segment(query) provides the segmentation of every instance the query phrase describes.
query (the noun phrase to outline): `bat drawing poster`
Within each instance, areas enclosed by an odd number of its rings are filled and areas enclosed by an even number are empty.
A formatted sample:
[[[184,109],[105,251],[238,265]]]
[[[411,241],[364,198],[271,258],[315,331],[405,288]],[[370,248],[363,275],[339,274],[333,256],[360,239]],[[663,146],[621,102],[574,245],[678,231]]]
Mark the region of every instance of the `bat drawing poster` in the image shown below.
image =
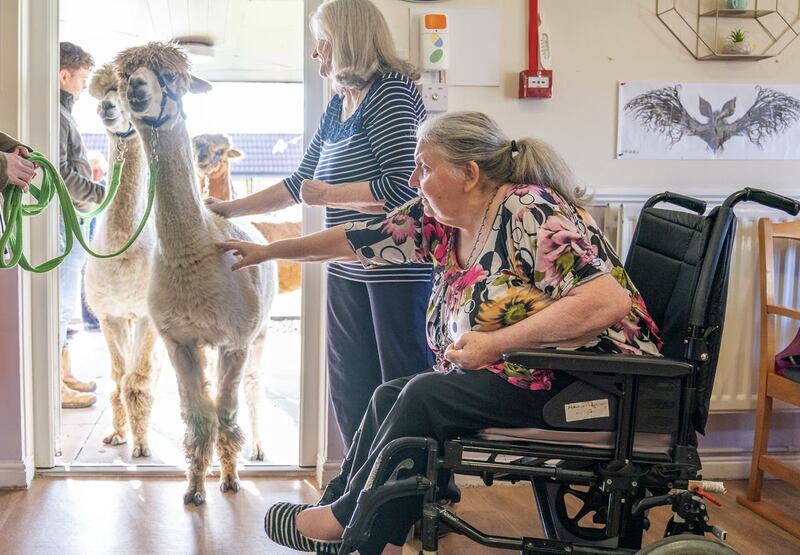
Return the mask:
[[[672,83],[631,81],[619,83],[619,96],[617,159],[800,159],[800,85],[771,85]]]

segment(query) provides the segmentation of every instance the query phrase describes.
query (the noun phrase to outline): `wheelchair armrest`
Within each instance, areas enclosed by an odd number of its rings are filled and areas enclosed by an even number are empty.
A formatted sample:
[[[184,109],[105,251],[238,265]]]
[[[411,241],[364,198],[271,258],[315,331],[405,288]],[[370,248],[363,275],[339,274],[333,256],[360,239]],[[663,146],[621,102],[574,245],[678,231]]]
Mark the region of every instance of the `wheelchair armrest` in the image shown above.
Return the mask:
[[[596,353],[548,349],[517,351],[503,353],[504,361],[529,368],[558,370],[576,372],[600,372],[620,374],[631,374],[662,377],[678,377],[690,374],[694,368],[690,364],[659,357],[643,355]]]

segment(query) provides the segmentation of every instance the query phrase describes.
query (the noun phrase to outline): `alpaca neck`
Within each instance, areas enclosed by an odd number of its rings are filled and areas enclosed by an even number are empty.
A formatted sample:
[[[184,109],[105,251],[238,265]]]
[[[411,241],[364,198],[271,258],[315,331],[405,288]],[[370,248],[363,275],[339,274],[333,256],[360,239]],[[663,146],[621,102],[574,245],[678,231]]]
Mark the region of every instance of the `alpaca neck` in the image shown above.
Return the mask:
[[[212,197],[227,201],[232,199],[232,192],[230,171],[230,167],[228,161],[224,160],[216,172],[208,176],[208,194]]]
[[[199,246],[202,242],[198,240],[198,233],[202,233],[205,228],[206,210],[201,201],[197,180],[193,167],[190,139],[183,119],[179,117],[174,126],[168,130],[162,127],[157,130],[158,170],[156,185],[156,225],[159,246],[165,250],[194,250],[192,246]],[[141,134],[148,158],[151,162],[154,156],[150,127],[138,121],[137,129]]]
[[[147,176],[147,166],[142,146],[138,136],[134,135],[125,139],[120,139],[112,133],[108,133],[109,143],[109,160],[113,161],[116,156],[119,141],[123,142],[125,147],[124,163],[121,170],[119,187],[115,198],[106,211],[100,233],[105,233],[111,247],[120,246],[134,231],[139,224],[144,211]]]

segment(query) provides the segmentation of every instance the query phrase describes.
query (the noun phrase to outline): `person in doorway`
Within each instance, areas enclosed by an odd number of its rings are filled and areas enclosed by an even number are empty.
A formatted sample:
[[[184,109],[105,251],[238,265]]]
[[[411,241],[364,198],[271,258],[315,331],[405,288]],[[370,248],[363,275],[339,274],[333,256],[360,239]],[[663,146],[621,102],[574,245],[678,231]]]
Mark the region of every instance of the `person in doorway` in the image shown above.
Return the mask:
[[[419,197],[384,217],[339,226],[303,237],[262,245],[232,241],[219,244],[220,249],[241,255],[233,270],[274,258],[307,261],[358,260],[366,267],[380,267],[391,263],[434,262],[435,276],[427,314],[427,335],[437,357],[432,371],[387,382],[375,391],[342,470],[347,486],[342,496],[310,506],[279,503],[271,508],[264,519],[268,535],[277,543],[300,550],[328,549],[341,537],[356,508],[357,501],[384,446],[401,437],[429,437],[442,441],[492,427],[546,427],[542,415],[544,404],[573,380],[559,371],[525,368],[503,362],[502,353],[516,349],[548,348],[658,355],[661,344],[657,329],[638,292],[609,243],[581,203],[581,191],[575,187],[568,166],[547,143],[533,139],[511,141],[492,119],[479,112],[451,113],[423,124],[418,133],[416,167],[409,183],[419,190]],[[393,500],[379,511],[367,545],[356,546],[362,555],[400,552],[410,525],[421,515],[421,496]]]
[[[60,96],[60,150],[59,171],[66,185],[75,208],[85,212],[101,202],[105,194],[102,185],[92,180],[92,174],[82,139],[72,114],[72,107],[86,88],[89,74],[94,65],[92,56],[73,43],[61,41],[59,78]],[[59,338],[61,350],[61,396],[63,408],[84,408],[96,403],[95,382],[83,382],[72,375],[70,354],[67,339],[67,328],[74,314],[79,295],[82,271],[88,253],[76,242],[72,250],[59,267],[60,304]],[[66,231],[62,220],[60,224],[62,249],[65,241]]]
[[[91,179],[105,188],[107,186],[106,177],[108,169],[108,163],[102,153],[96,150],[88,151],[88,159],[91,169]],[[84,279],[86,267],[85,264],[82,271],[81,284],[81,309],[84,331],[91,332],[101,332],[99,321],[88,305],[85,294],[85,283]],[[89,241],[93,239],[97,222],[97,219],[92,219],[89,225]]]
[[[4,133],[0,132],[0,190],[8,184],[12,184],[18,186],[27,192],[28,187],[35,174],[35,165],[27,159],[30,153],[30,149],[15,139]]]
[[[311,28],[317,40],[312,56],[320,63],[319,75],[331,79],[336,95],[331,99],[299,168],[291,176],[258,193],[230,201],[206,200],[210,209],[226,217],[249,215],[281,209],[298,202],[326,207],[326,228],[349,222],[361,222],[396,208],[416,196],[407,183],[414,166],[415,131],[426,115],[415,81],[420,76],[412,66],[398,58],[385,18],[370,0],[332,0],[321,5],[311,17]],[[366,269],[357,264],[334,262],[327,267],[327,358],[331,401],[346,448],[350,446],[373,391],[383,382],[428,369],[433,359],[424,334],[425,309],[430,292],[431,266],[426,262],[409,265]]]

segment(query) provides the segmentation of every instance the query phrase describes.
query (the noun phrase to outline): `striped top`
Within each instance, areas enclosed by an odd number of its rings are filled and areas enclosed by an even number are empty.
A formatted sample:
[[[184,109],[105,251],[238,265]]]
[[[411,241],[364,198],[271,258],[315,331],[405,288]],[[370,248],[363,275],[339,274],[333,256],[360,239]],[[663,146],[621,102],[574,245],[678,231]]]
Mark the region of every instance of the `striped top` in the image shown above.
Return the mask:
[[[374,198],[384,202],[383,210],[390,212],[418,195],[407,183],[415,166],[414,155],[417,128],[426,115],[424,105],[414,82],[407,76],[397,73],[388,73],[377,78],[361,103],[347,121],[341,122],[342,97],[336,94],[330,102],[297,171],[285,179],[284,183],[296,202],[301,202],[300,188],[304,179],[321,180],[333,185],[368,181]],[[328,270],[332,275],[361,282],[392,281],[430,281],[432,266],[425,264],[388,266],[366,269],[361,264],[328,263]],[[337,207],[326,207],[326,228],[345,223],[374,220],[375,215]]]

